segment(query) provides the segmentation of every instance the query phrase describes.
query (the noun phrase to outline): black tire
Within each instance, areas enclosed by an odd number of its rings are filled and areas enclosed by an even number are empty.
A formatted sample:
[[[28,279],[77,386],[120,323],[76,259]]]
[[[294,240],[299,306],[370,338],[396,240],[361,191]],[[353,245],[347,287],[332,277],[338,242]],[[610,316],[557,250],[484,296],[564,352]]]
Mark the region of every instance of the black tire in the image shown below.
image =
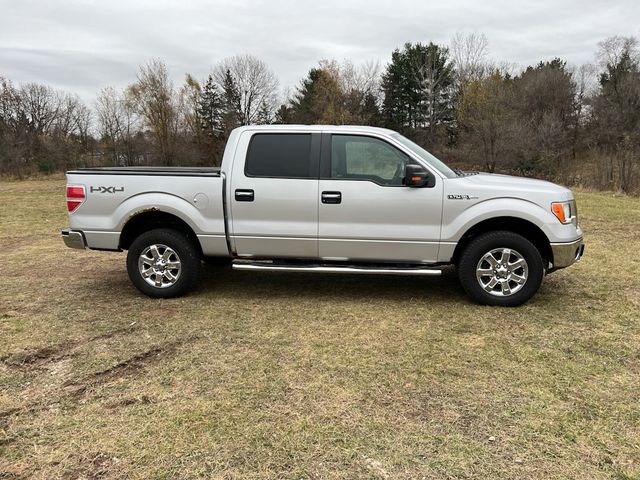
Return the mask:
[[[528,301],[538,290],[542,282],[544,274],[544,263],[539,251],[529,240],[518,234],[508,231],[492,231],[473,238],[464,248],[457,264],[459,280],[466,293],[476,302],[485,305],[512,307],[521,305]],[[492,294],[485,290],[476,276],[476,270],[482,257],[493,250],[505,248],[514,250],[525,260],[528,270],[524,284],[515,292],[506,296],[498,296],[500,292]],[[500,284],[495,287],[496,291],[502,290]],[[490,283],[490,275],[485,283]],[[515,289],[518,285],[513,283]]]
[[[200,252],[193,242],[184,234],[176,230],[168,229],[155,229],[146,232],[137,237],[132,243],[127,254],[127,271],[132,282],[141,292],[150,297],[157,298],[169,298],[181,296],[194,288],[197,282],[201,265]],[[142,253],[149,247],[155,245],[163,245],[172,250],[177,256],[180,263],[180,269],[171,271],[179,273],[174,283],[163,287],[158,287],[150,284],[143,277],[139,267],[139,260]]]

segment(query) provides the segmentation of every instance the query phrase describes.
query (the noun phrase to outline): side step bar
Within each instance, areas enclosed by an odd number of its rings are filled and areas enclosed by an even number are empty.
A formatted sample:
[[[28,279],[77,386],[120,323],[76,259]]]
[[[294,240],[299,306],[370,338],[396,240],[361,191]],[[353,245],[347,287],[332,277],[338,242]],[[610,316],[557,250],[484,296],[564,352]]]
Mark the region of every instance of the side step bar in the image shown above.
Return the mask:
[[[387,267],[383,268],[362,266],[354,266],[326,265],[312,264],[308,265],[300,264],[277,264],[262,262],[250,262],[252,263],[233,261],[232,268],[236,270],[255,271],[272,271],[295,272],[332,273],[359,274],[405,275],[437,276],[441,274],[441,270],[418,267]]]

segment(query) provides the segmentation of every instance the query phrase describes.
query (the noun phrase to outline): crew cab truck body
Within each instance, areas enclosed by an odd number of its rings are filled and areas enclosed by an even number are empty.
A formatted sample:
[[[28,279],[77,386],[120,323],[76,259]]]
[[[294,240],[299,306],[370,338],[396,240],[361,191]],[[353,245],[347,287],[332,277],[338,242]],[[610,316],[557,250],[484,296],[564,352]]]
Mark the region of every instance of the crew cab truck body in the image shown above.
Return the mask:
[[[455,264],[464,290],[478,303],[513,306],[526,302],[538,289],[545,273],[571,265],[581,257],[584,249],[582,232],[578,225],[575,200],[570,190],[548,182],[502,175],[472,174],[452,170],[419,146],[392,131],[368,126],[243,126],[230,133],[220,168],[127,167],[81,169],[67,172],[67,200],[70,228],[61,233],[69,247],[117,251],[128,250],[127,266],[130,279],[143,293],[155,297],[171,297],[185,293],[195,285],[202,259],[230,258],[234,269],[418,275],[438,275],[442,264]]]

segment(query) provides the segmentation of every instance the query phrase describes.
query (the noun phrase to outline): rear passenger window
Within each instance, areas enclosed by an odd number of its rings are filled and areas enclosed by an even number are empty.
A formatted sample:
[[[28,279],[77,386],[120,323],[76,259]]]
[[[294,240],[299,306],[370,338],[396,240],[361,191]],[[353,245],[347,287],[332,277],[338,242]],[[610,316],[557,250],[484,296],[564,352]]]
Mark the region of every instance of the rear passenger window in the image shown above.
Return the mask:
[[[245,166],[245,175],[252,177],[306,178],[311,178],[310,171],[311,139],[311,134],[268,134],[255,134],[250,141]]]

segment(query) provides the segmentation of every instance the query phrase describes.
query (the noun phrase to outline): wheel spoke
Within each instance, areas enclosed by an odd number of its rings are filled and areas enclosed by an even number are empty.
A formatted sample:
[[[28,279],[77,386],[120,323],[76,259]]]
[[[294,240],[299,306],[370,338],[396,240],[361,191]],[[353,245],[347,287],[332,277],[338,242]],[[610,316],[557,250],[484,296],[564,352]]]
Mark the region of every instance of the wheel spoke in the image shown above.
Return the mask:
[[[171,272],[169,270],[165,270],[164,275],[164,277],[172,283],[176,281],[177,280],[177,276],[176,276]]]
[[[154,260],[151,258],[141,255],[140,259],[141,259],[144,264],[148,265],[152,265],[154,264]]]
[[[478,279],[483,278],[481,277],[493,276],[493,269],[491,268],[480,268],[476,270],[476,275]]]
[[[141,273],[143,277],[144,278],[148,278],[154,273],[154,269],[153,268],[149,268],[147,269],[142,271]]]
[[[525,267],[526,265],[526,261],[523,259],[521,258],[509,264],[509,267],[513,270],[514,270]]]
[[[156,245],[152,245],[149,250],[154,260],[158,260],[160,258],[160,254],[157,246]]]
[[[503,280],[501,283],[501,288],[502,294],[506,296],[511,294],[511,288],[508,281],[507,280]]]
[[[182,266],[181,265],[180,261],[172,261],[174,262],[169,262],[166,264],[166,268],[169,269],[178,269]]]
[[[487,292],[491,292],[497,284],[498,282],[495,278],[491,278],[491,279],[488,283],[483,285],[483,287]]]
[[[500,259],[500,263],[505,264],[507,264],[511,255],[511,250],[507,248],[506,248],[502,250],[501,258]]]
[[[163,274],[159,273],[156,273],[155,276],[155,286],[157,287],[161,287],[162,285]]]
[[[527,277],[515,274],[512,274],[510,278],[513,281],[519,285],[525,284],[526,278]]]
[[[169,259],[174,252],[170,248],[166,248],[163,254],[162,255],[162,260],[164,260],[166,262],[170,261],[169,260]]]
[[[498,265],[498,261],[495,258],[491,252],[490,252],[484,256],[483,259],[489,263],[491,267],[494,267]]]

